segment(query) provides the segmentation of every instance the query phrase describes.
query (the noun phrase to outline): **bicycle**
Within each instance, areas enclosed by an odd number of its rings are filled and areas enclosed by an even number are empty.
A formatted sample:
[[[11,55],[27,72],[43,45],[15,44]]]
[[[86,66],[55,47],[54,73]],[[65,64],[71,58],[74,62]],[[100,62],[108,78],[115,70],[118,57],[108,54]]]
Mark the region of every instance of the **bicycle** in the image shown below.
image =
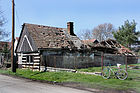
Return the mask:
[[[123,80],[127,79],[128,75],[129,74],[125,71],[127,70],[121,69],[120,70],[120,65],[122,64],[117,64],[117,68],[118,66],[117,71],[113,71],[112,67],[110,66],[112,65],[109,65],[103,69],[102,73],[102,77],[106,79],[109,79],[111,74],[111,71],[118,79]]]

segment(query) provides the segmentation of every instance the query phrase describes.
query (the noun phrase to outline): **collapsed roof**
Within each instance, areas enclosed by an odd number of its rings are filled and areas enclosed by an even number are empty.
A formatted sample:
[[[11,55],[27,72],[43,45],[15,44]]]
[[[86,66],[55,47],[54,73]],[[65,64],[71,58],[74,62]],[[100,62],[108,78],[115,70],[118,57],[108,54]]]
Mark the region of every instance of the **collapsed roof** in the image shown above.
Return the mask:
[[[107,40],[101,41],[100,43],[92,45],[93,46],[89,46],[94,50],[101,51],[107,53],[117,54],[130,55],[135,55],[135,53],[134,53],[129,49],[125,47],[120,44],[115,40],[111,39],[109,39]]]

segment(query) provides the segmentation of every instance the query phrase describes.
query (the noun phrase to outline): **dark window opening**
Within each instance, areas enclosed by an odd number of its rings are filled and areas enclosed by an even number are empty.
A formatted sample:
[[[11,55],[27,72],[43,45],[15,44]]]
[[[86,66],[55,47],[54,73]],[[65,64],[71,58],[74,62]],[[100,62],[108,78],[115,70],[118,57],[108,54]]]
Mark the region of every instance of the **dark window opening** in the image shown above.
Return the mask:
[[[27,60],[27,62],[32,63],[33,61],[33,56],[26,56]]]
[[[29,56],[25,57],[27,58],[27,62],[29,62]]]
[[[33,62],[33,56],[30,56],[30,62]]]

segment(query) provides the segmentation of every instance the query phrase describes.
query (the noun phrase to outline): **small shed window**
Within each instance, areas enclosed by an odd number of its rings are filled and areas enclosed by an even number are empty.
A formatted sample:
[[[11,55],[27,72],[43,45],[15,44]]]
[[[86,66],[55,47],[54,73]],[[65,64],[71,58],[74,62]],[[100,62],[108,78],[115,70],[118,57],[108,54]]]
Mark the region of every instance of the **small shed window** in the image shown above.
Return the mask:
[[[30,61],[33,62],[33,56],[30,56]]]
[[[27,58],[27,62],[29,62],[29,56],[25,57]]]
[[[26,59],[27,57],[27,62],[32,63],[33,61],[33,56],[27,56]]]

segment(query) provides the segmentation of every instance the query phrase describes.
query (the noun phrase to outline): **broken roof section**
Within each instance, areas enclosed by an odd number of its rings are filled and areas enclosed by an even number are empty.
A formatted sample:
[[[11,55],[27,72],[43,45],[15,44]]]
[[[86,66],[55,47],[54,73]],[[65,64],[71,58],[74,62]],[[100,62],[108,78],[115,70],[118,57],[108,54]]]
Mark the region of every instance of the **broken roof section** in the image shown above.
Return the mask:
[[[40,25],[32,24],[25,23],[23,26],[23,29],[21,33],[19,42],[17,50],[21,49],[18,47],[22,47],[22,43],[21,45],[20,43],[24,42],[22,38],[24,38],[24,36],[22,36],[22,32],[23,34],[25,27],[29,35],[32,39],[30,39],[34,42],[32,43],[31,44],[32,47],[32,44],[34,44],[33,46],[37,47],[35,48],[36,50],[41,49],[46,49],[51,48],[60,49],[64,48],[65,49],[81,49],[82,43],[80,39],[74,34],[66,28],[63,28],[53,27]],[[72,22],[69,23],[72,24]],[[69,28],[71,29],[70,26]]]
[[[123,46],[117,42],[117,41],[112,39],[108,39],[108,40],[101,41],[101,42],[95,45],[91,46],[93,50],[94,49],[100,51],[102,51],[108,53],[117,54],[130,55],[134,56],[136,54],[134,53],[129,49]]]

